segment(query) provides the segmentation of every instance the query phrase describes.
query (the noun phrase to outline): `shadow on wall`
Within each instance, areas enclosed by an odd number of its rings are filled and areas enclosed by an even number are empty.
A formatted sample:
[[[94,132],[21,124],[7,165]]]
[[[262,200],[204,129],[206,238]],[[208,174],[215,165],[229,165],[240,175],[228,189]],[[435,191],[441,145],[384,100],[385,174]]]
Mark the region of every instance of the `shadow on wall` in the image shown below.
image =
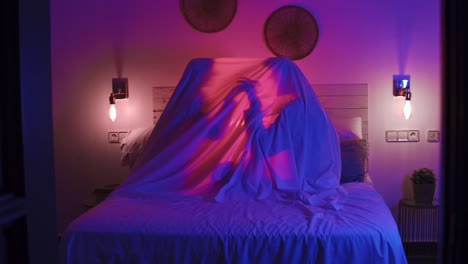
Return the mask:
[[[402,189],[402,198],[405,199],[413,199],[413,194],[411,178],[411,172],[408,173],[403,176],[403,178],[401,187]]]

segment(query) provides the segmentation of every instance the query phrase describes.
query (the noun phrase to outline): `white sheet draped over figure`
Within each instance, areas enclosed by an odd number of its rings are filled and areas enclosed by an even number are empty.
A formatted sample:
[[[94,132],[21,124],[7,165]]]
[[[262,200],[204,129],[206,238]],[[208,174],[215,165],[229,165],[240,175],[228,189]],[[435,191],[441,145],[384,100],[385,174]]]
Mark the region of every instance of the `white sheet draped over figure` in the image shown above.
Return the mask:
[[[245,199],[293,201],[299,201],[308,205],[338,209],[341,199],[346,196],[339,184],[341,165],[339,140],[334,127],[302,72],[291,60],[284,58],[252,59],[194,59],[188,65],[167,106],[149,139],[129,178],[114,192],[113,196],[166,197],[181,196],[216,200],[220,202]]]
[[[202,263],[207,264],[230,263],[321,263],[325,264],[356,263],[407,264],[406,257],[396,223],[388,207],[371,182],[359,181],[340,184],[342,161],[339,136],[304,75],[291,60],[283,58],[255,59],[225,58],[221,59],[194,59],[188,65],[180,81],[128,177],[109,197],[74,220],[64,232],[59,247],[59,261],[64,264],[117,263]],[[353,154],[358,159],[362,156]]]

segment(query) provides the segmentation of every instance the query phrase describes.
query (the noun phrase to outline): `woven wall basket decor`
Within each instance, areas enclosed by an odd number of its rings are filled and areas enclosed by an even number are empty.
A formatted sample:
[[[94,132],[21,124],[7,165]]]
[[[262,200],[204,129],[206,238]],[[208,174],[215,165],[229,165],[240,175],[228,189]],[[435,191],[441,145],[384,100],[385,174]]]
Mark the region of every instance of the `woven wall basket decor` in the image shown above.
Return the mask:
[[[268,18],[264,26],[264,39],[269,49],[277,56],[287,57],[293,60],[301,59],[309,55],[315,47],[317,43],[319,35],[319,29],[316,20],[312,14],[302,7],[292,5],[288,5],[280,8],[273,12]]]
[[[237,10],[237,0],[181,0],[180,7],[181,5],[181,10],[187,22],[195,29],[202,32],[209,33],[219,32],[227,27],[233,19]]]

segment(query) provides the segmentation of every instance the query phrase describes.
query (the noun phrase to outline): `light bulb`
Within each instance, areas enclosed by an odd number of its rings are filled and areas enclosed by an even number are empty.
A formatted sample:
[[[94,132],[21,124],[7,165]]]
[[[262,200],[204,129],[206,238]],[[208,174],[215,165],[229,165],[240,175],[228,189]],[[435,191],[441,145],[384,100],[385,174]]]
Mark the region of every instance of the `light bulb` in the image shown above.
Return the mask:
[[[409,119],[411,115],[411,105],[410,100],[405,100],[404,111],[404,113],[405,119]]]
[[[111,104],[110,107],[109,112],[109,116],[113,123],[115,121],[117,114],[115,106],[115,104]]]

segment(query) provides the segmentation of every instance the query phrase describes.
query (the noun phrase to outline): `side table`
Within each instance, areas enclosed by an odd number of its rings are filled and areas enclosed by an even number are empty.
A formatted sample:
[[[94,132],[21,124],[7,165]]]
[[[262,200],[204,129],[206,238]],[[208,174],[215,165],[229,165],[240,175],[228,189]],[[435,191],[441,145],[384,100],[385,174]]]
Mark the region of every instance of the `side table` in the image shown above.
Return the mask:
[[[405,251],[409,261],[414,260],[426,260],[430,263],[436,263],[437,257],[437,252],[438,226],[439,220],[438,216],[439,206],[437,202],[423,204],[417,203],[413,200],[402,199],[399,203],[398,214],[398,226]]]

